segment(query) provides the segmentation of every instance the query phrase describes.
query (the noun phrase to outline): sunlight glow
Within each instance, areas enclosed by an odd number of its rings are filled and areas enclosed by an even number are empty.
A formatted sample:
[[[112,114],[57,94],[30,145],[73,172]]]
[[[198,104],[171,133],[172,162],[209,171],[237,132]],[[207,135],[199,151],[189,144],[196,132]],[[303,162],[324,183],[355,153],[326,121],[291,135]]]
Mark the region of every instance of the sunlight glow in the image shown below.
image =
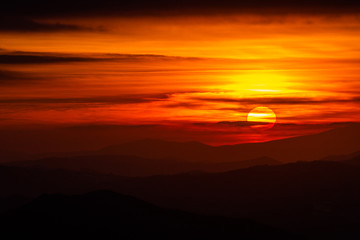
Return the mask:
[[[269,129],[273,127],[276,121],[276,116],[275,114],[270,108],[266,107],[257,107],[252,110],[248,113],[247,120],[251,127],[258,130],[262,130]]]

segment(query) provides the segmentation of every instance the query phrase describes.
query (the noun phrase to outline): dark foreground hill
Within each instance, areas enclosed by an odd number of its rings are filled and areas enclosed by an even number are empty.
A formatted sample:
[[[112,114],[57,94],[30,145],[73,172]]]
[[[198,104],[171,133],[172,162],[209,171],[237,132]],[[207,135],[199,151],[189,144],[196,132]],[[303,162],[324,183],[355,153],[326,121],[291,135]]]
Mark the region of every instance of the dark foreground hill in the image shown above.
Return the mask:
[[[248,220],[214,216],[199,215],[180,211],[161,208],[135,198],[108,191],[98,191],[80,195],[43,195],[23,206],[4,213],[0,215],[0,227],[2,237],[10,237],[14,239],[138,239],[235,239],[262,239],[266,238],[283,239],[301,239],[292,234],[282,231]]]
[[[20,195],[33,197],[43,193],[82,193],[98,189],[107,189],[134,196],[162,207],[173,208],[204,214],[210,214],[253,219],[259,222],[293,231],[320,239],[350,239],[343,236],[351,234],[360,237],[360,174],[360,157],[341,162],[328,162],[324,161],[310,162],[301,162],[283,165],[271,166],[262,166],[221,173],[167,175],[136,178],[123,177],[111,175],[100,175],[54,170],[48,170],[13,167],[0,167],[0,197],[15,195]]]

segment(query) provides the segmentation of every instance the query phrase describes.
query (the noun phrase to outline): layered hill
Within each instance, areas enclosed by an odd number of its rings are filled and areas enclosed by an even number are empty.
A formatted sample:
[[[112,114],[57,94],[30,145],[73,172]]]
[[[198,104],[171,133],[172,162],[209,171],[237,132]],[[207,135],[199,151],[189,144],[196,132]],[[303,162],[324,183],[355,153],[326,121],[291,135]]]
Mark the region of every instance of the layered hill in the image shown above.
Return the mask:
[[[200,215],[158,207],[135,198],[109,191],[102,190],[79,195],[65,195],[61,194],[51,195],[43,195],[22,206],[0,214],[0,228],[3,237],[19,238],[54,239],[143,239],[151,238],[158,239],[239,239],[262,239],[266,237],[272,237],[278,239],[300,239],[295,235],[248,220],[215,216]]]

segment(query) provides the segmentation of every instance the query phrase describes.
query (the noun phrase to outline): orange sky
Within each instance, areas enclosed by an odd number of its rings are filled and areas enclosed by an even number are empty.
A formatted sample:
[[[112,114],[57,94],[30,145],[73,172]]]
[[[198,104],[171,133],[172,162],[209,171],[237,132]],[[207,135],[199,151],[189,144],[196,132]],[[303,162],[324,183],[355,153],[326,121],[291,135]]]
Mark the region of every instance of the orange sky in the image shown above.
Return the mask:
[[[360,81],[359,59],[360,53],[360,18],[359,14],[321,15],[302,15],[298,14],[278,15],[243,15],[230,15],[147,17],[93,17],[46,19],[37,20],[42,24],[62,24],[81,26],[78,30],[44,31],[33,32],[21,31],[0,31],[0,126],[6,126],[41,124],[79,125],[84,124],[139,125],[153,124],[183,129],[189,132],[188,138],[215,144],[255,141],[263,141],[324,130],[330,128],[329,124],[341,122],[359,122]],[[248,112],[259,105],[271,108],[276,114],[277,126],[266,132],[255,132],[245,125]],[[202,139],[195,136],[195,132],[218,131],[218,135],[231,136],[208,139]]]

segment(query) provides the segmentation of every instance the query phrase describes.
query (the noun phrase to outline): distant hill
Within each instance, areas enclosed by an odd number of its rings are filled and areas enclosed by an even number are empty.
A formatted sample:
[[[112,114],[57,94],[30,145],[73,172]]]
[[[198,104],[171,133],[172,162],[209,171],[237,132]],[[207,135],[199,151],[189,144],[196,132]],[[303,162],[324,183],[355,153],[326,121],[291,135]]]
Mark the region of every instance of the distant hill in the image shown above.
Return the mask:
[[[258,239],[263,239],[267,237],[278,239],[301,239],[294,235],[249,220],[212,216],[208,216],[161,208],[129,196],[122,195],[114,192],[101,190],[80,195],[43,195],[22,207],[0,214],[0,227],[2,237],[33,239],[150,239]]]
[[[283,163],[301,161],[315,161],[329,156],[340,155],[347,155],[355,152],[360,151],[360,124],[351,124],[351,125],[316,134],[290,138],[267,142],[217,146],[211,146],[197,142],[174,142],[152,139],[148,139],[113,145],[110,138],[103,142],[111,145],[95,151],[82,150],[70,152],[49,152],[51,148],[47,145],[56,145],[56,139],[52,139],[53,135],[48,135],[43,131],[41,135],[43,140],[38,140],[27,144],[26,140],[22,138],[21,132],[13,135],[7,133],[3,138],[1,149],[8,147],[10,149],[10,143],[15,144],[17,143],[16,139],[22,139],[19,143],[22,146],[33,147],[37,153],[29,154],[5,151],[0,151],[0,162],[4,162],[28,160],[37,160],[46,158],[50,158],[84,156],[107,156],[109,155],[130,156],[148,159],[166,160],[196,163],[212,163],[239,162],[267,157]],[[97,140],[90,136],[85,142],[76,138],[77,142],[73,144],[72,148],[86,149],[86,145],[88,142],[88,149],[94,149],[94,145]],[[66,144],[69,140],[64,136],[59,140],[61,144],[56,147],[61,149],[62,145]],[[7,143],[7,139],[13,140]],[[87,133],[85,130],[80,133]],[[46,140],[47,135],[50,138]],[[35,135],[37,133],[30,132]]]
[[[10,209],[12,209],[23,205],[31,200],[31,198],[17,195],[10,195],[12,196],[8,196],[1,198],[0,199],[0,213],[1,213]]]
[[[336,161],[340,162],[344,161],[344,162],[348,160],[356,159],[360,157],[360,151],[355,152],[350,154],[344,155],[336,155],[328,156],[324,158],[320,159],[320,161]]]
[[[357,153],[352,155],[352,157],[344,160],[342,162],[346,164],[357,166],[360,166],[360,152]]]
[[[174,174],[197,171],[204,172],[218,172],[244,168],[261,165],[270,165],[281,164],[273,159],[264,157],[256,159],[234,162],[213,163],[211,162],[185,162],[180,160],[164,159],[148,159],[140,157],[115,155],[91,156],[58,157],[47,158],[36,160],[13,162],[8,163],[5,165],[49,169],[59,169],[75,171],[81,171],[105,174],[115,174],[123,176],[147,176],[165,174]]]
[[[100,155],[129,155],[147,158],[162,159],[174,159],[191,162],[234,162],[254,159],[266,156],[281,162],[314,161],[332,155],[338,155],[349,154],[360,150],[360,124],[355,124],[348,127],[339,128],[317,134],[260,143],[252,143],[233,145],[227,145],[215,147],[196,142],[186,142],[182,143],[148,139],[146,140],[131,142],[109,147],[87,154]]]
[[[360,232],[357,227],[360,223],[360,166],[353,163],[360,160],[353,159],[348,162],[328,162],[324,161],[302,162],[272,166],[260,166],[220,173],[164,175],[135,178],[64,171],[0,166],[0,197],[19,195],[34,197],[44,193],[82,193],[98,189],[107,189],[134,196],[163,207],[179,209],[201,213],[253,219],[260,222],[304,234],[317,236],[317,239],[327,236],[336,239],[344,239],[347,233],[360,237]]]

